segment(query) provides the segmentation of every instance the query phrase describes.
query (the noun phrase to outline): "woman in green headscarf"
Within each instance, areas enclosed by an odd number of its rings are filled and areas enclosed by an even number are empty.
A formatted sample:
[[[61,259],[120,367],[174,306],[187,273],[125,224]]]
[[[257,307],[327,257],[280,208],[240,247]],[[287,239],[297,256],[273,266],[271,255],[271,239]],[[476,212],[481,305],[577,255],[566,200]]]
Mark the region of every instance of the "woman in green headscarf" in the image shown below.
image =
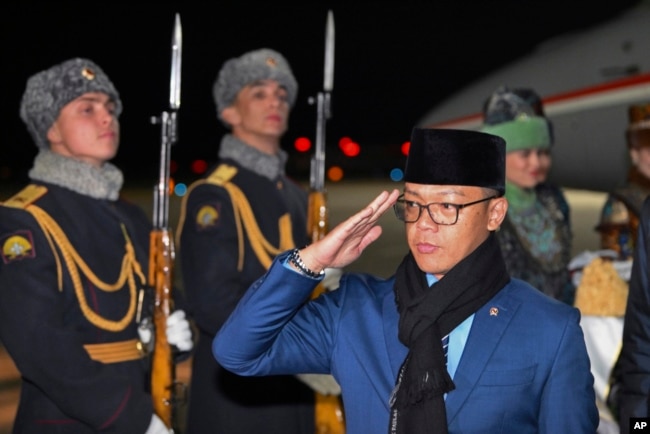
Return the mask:
[[[525,280],[548,295],[569,304],[573,304],[575,292],[567,266],[571,258],[572,238],[569,207],[563,194],[559,188],[548,183],[540,183],[540,174],[543,169],[540,160],[549,152],[553,142],[552,124],[544,115],[542,101],[532,89],[511,89],[502,86],[494,92],[484,105],[484,123],[481,130],[506,139],[506,197],[509,203],[507,216],[497,234],[508,270],[512,276]]]

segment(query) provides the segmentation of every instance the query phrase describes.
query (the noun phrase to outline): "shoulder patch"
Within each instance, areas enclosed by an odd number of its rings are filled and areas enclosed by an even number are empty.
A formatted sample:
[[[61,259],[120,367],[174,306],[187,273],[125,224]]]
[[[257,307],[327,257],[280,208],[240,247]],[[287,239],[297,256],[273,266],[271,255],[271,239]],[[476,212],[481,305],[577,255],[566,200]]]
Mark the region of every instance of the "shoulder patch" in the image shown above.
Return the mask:
[[[237,171],[236,167],[225,164],[221,164],[206,178],[207,182],[218,185],[222,185],[229,181],[236,175]]]
[[[27,230],[20,230],[18,231],[0,236],[0,244],[2,247],[1,256],[5,264],[18,260],[35,258],[36,254],[34,247],[33,237],[31,231]]]
[[[196,215],[196,222],[197,228],[201,230],[217,226],[219,221],[220,215],[220,206],[204,205],[198,211]]]
[[[46,187],[33,184],[29,184],[16,194],[2,204],[8,207],[19,208],[24,208],[37,200],[44,195],[47,191]]]

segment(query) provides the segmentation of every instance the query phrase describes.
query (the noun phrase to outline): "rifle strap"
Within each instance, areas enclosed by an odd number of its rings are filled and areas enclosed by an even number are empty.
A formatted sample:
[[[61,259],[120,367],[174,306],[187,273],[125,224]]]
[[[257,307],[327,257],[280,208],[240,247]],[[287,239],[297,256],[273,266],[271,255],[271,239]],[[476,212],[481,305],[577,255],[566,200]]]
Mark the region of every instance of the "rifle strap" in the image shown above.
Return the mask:
[[[214,172],[204,179],[196,182],[191,186],[190,190],[201,184],[211,184],[221,186],[229,193],[233,207],[238,237],[238,271],[242,271],[244,262],[244,232],[248,239],[255,254],[260,263],[268,270],[274,257],[280,253],[295,247],[292,232],[291,218],[289,213],[285,213],[279,218],[278,225],[280,237],[279,246],[272,245],[266,238],[259,227],[248,200],[240,188],[230,181],[237,172],[237,168],[226,164],[221,164]],[[184,198],[190,195],[188,191]]]
[[[52,217],[41,208],[33,204],[35,192],[40,197],[48,191],[44,186],[41,191],[38,186],[32,186],[23,191],[22,199],[15,200],[20,193],[3,205],[23,209],[32,215],[40,227],[52,251],[57,267],[58,284],[59,292],[63,291],[62,263],[61,258],[62,257],[73,284],[74,289],[82,311],[87,320],[97,327],[109,331],[119,331],[124,330],[134,317],[136,305],[136,274],[140,279],[140,283],[144,285],[145,279],[141,267],[136,258],[134,249],[123,225],[122,229],[125,237],[125,250],[120,273],[115,283],[109,284],[99,279],[81,257],[69,240],[65,233]],[[115,321],[104,318],[91,309],[86,299],[81,278],[82,273],[95,287],[106,292],[115,292],[121,289],[128,283],[130,298],[128,310],[122,319]],[[24,200],[27,194],[31,194],[32,200]]]

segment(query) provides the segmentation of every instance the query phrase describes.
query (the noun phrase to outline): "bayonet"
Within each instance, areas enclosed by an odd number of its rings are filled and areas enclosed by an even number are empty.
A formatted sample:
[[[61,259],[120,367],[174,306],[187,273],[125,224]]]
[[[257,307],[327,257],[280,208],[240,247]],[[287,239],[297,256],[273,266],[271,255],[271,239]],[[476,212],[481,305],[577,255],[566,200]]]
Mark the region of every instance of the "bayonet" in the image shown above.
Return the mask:
[[[177,112],[180,107],[181,86],[182,30],[180,16],[177,12],[175,20],[172,42],[169,107],[169,111],[163,111],[159,117],[152,117],[152,123],[161,125],[161,151],[159,171],[159,177],[154,196],[153,224],[155,228],[163,229],[168,227],[170,176],[170,166],[171,146],[178,141],[177,118]]]
[[[324,83],[323,88],[326,92],[330,92],[333,90],[334,76],[334,55],[335,41],[333,12],[330,10],[328,13],[326,28],[326,43],[324,65]]]
[[[170,109],[177,110],[180,108],[181,96],[181,71],[182,49],[182,30],[180,16],[177,12],[175,16],[175,21],[172,42],[172,57],[171,68],[170,91]]]
[[[325,128],[327,120],[331,118],[331,93],[334,81],[334,50],[335,42],[333,13],[330,9],[327,16],[325,46],[323,91],[317,94],[317,118],[315,144],[315,149],[311,160],[310,175],[310,189],[312,193],[309,199],[316,200],[316,193],[320,194],[320,206],[310,205],[310,212],[308,226],[311,233],[312,239],[318,239],[325,235],[327,229],[326,225],[325,188]]]

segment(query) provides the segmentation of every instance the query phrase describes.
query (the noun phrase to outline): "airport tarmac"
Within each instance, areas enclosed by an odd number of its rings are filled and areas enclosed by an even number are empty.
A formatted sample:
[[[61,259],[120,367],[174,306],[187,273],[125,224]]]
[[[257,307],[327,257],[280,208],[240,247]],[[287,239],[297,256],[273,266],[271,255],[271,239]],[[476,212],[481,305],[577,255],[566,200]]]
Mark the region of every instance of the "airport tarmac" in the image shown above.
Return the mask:
[[[388,212],[379,220],[384,233],[373,245],[369,246],[359,260],[349,266],[345,271],[359,271],[368,272],[384,277],[389,277],[397,267],[406,252],[403,225],[394,216],[392,212]],[[327,185],[327,200],[329,211],[330,228],[334,226],[363,207],[382,191],[401,187],[401,183],[369,180],[371,181],[350,181]],[[580,190],[564,190],[571,209],[574,238],[572,247],[574,255],[585,250],[598,249],[598,238],[593,229],[597,223],[601,207],[606,197],[606,193]],[[0,346],[0,434],[10,434],[19,397],[20,377],[16,368],[4,349]],[[124,195],[129,199],[140,204],[146,210],[151,211],[152,192],[144,188],[125,188]],[[175,230],[181,198],[173,197],[170,203],[170,227]],[[192,374],[189,361],[180,365],[177,373],[178,379],[186,384]],[[5,200],[7,196],[0,193],[0,200]],[[181,274],[176,270],[177,280]]]

